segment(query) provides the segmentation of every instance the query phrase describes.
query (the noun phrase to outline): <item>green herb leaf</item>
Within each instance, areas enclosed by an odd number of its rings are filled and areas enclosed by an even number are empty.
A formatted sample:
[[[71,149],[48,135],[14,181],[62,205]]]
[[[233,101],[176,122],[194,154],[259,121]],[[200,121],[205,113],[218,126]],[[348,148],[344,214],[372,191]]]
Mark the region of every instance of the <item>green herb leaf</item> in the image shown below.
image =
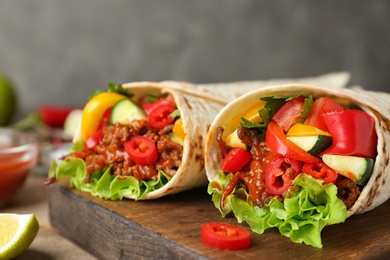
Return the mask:
[[[269,123],[274,115],[286,102],[286,100],[290,97],[269,96],[271,97],[263,97],[259,99],[266,102],[266,103],[263,108],[261,108],[258,112],[260,117],[262,121],[260,122],[252,122],[244,118],[241,118],[241,126],[244,127],[249,128],[253,131],[255,131],[259,139],[259,140],[263,140],[265,136],[266,128],[267,128]]]
[[[158,96],[147,94],[146,96],[147,100],[151,102],[152,103],[153,103],[159,100],[160,98]]]
[[[300,113],[301,117],[305,119],[307,117],[313,106],[314,101],[312,96],[308,96],[310,97],[305,98],[304,103],[304,110]]]
[[[110,83],[108,84],[109,86],[109,92],[112,92],[124,95],[125,96],[130,97],[130,98],[134,96],[133,93],[129,93],[126,89],[125,90],[121,84]]]

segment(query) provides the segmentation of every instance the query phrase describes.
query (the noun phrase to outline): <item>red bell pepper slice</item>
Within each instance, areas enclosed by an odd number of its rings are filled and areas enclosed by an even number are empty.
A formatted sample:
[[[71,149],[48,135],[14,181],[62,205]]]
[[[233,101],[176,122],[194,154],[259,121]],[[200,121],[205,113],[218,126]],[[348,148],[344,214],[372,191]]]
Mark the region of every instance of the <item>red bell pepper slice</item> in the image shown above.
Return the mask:
[[[297,97],[290,100],[280,108],[276,114],[272,118],[286,133],[290,127],[299,119],[301,118],[301,113],[304,109],[304,105],[305,97],[301,96]]]
[[[323,114],[322,117],[332,137],[333,144],[321,154],[332,154],[363,157],[373,159],[376,155],[377,141],[377,137],[375,129],[375,121],[372,116],[363,111],[357,110],[345,110],[341,111]]]
[[[102,129],[100,129],[96,131],[95,134],[94,134],[86,140],[84,142],[84,148],[87,149],[91,149],[97,145],[100,144],[101,140],[103,136],[103,134]]]
[[[201,238],[203,243],[209,246],[221,249],[234,250],[242,250],[248,248],[250,245],[250,232],[243,228],[235,226],[230,224],[219,222],[206,222],[201,227]]]
[[[221,170],[225,172],[230,172],[234,173],[237,172],[243,168],[243,167],[252,157],[251,153],[244,149],[239,147],[235,147],[237,148],[232,148],[227,154],[223,160],[221,166]]]
[[[332,99],[327,97],[323,97],[316,99],[313,104],[312,108],[309,113],[305,120],[304,124],[313,126],[324,131],[328,132],[328,129],[321,115],[325,113],[339,111],[346,110],[346,108]]]
[[[168,105],[175,106],[175,103],[169,100],[162,98],[161,97],[158,101],[150,103],[147,103],[143,105],[143,109],[144,109],[147,115],[149,115],[152,111],[160,106],[164,105]]]
[[[151,165],[156,163],[158,159],[158,154],[157,150],[156,145],[153,139],[150,138],[145,136],[137,136],[133,137],[125,143],[125,149],[127,153],[128,153],[130,157],[136,164],[144,166]]]
[[[337,179],[338,175],[338,173],[331,168],[327,166],[323,161],[316,163],[305,163],[303,167],[302,172],[308,174],[317,179],[321,179],[324,180],[324,184],[331,183],[335,183]]]
[[[265,184],[267,189],[271,194],[280,195],[287,191],[287,190],[292,184],[292,182],[297,175],[301,172],[302,168],[302,164],[300,161],[289,158],[288,157],[278,156],[270,163],[266,171],[265,178]]]
[[[101,119],[100,120],[98,125],[98,129],[102,129],[104,124],[104,122],[110,121],[112,109],[114,107],[110,107],[108,108],[107,108],[103,114]]]
[[[287,139],[286,135],[284,133],[282,128],[278,126],[278,125],[275,121],[271,121],[268,126],[266,132],[265,143],[271,150],[275,154],[280,155],[304,162],[314,163],[320,161],[320,159],[311,155]]]

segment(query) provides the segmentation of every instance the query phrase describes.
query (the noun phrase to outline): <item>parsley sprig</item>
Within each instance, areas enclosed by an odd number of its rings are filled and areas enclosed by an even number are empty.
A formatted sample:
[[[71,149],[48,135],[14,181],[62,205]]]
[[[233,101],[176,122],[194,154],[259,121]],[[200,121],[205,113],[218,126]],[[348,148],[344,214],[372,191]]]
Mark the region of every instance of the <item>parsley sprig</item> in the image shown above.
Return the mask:
[[[92,99],[95,96],[103,92],[111,92],[120,94],[126,96],[130,98],[133,97],[133,93],[128,92],[121,84],[116,84],[111,82],[109,83],[108,84],[108,90],[96,90],[92,92],[88,99]]]
[[[262,97],[259,99],[266,102],[263,108],[261,108],[258,112],[262,122],[252,122],[245,118],[241,117],[241,127],[251,128],[250,129],[255,132],[259,140],[265,140],[265,133],[269,123],[272,119],[272,118],[283,105],[295,97],[270,96],[266,97]],[[301,112],[302,122],[304,121],[311,109],[313,105],[313,100],[312,96],[305,98],[304,105],[304,110]]]

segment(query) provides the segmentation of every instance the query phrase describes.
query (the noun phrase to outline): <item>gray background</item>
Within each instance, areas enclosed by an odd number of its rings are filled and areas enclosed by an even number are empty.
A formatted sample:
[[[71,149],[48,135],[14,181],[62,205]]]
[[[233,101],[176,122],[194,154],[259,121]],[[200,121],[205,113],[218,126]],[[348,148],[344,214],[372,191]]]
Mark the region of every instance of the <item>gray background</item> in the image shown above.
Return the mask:
[[[57,0],[0,0],[0,70],[10,76],[17,87],[20,103],[20,114],[32,110],[42,103],[60,105],[83,105],[92,90],[106,88],[108,82],[121,83],[135,81],[183,80],[198,83],[205,83],[310,76],[335,71],[346,70],[352,73],[352,84],[359,84],[368,89],[390,91],[390,1],[376,1],[336,0],[328,1],[302,0],[298,1],[204,0]]]

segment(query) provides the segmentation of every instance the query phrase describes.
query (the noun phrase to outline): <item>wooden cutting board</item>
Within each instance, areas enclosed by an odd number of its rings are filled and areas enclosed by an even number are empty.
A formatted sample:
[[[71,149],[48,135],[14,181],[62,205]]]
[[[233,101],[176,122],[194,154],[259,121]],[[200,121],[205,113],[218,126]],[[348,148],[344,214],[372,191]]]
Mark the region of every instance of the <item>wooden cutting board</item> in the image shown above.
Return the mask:
[[[390,201],[370,212],[349,218],[345,223],[326,227],[322,233],[324,248],[318,249],[302,244],[293,243],[287,238],[280,235],[277,230],[271,230],[262,235],[251,233],[251,245],[249,249],[238,251],[220,250],[206,246],[201,242],[200,233],[201,224],[210,221],[221,221],[242,226],[250,230],[246,224],[238,224],[233,216],[222,219],[218,211],[213,205],[210,197],[206,192],[206,188],[193,190],[151,201],[134,201],[130,200],[116,201],[104,200],[94,197],[89,194],[67,188],[67,183],[61,183],[49,186],[48,192],[50,219],[51,223],[60,233],[100,259],[320,259],[390,259]]]

